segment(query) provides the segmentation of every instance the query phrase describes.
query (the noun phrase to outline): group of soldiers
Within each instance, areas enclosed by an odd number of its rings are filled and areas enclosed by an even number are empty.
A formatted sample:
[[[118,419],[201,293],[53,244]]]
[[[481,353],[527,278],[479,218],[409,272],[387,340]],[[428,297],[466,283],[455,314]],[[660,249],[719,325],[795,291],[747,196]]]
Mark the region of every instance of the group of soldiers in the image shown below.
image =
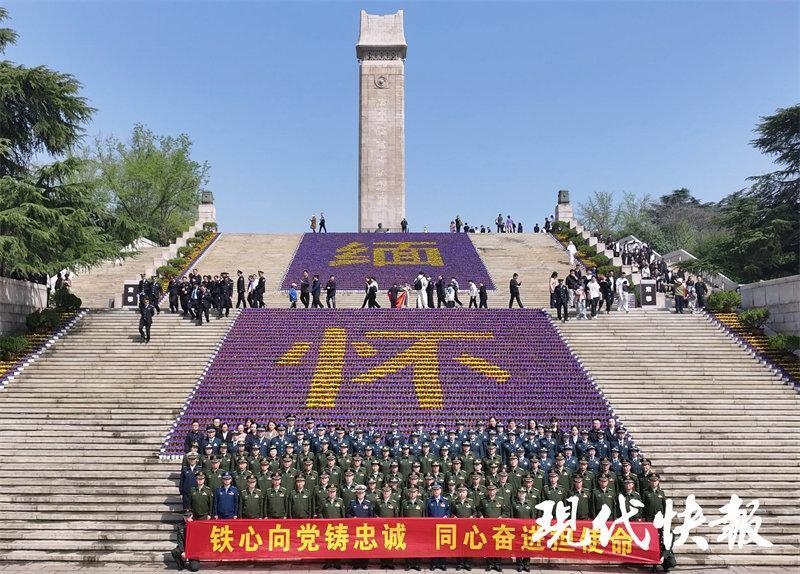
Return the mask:
[[[244,438],[228,433],[223,439],[219,418],[202,432],[196,420],[186,437],[180,484],[184,509],[194,521],[215,518],[356,518],[369,517],[538,518],[542,513],[535,506],[544,501],[562,502],[569,508],[568,498],[576,496],[575,519],[590,520],[606,511],[609,521],[634,510],[632,521],[652,521],[658,511],[663,512],[666,499],[650,463],[612,418],[605,427],[596,419],[590,429],[562,431],[554,417],[547,426],[530,421],[524,429],[511,420],[506,426],[492,417],[469,428],[461,420],[449,431],[444,421],[429,433],[419,421],[409,435],[402,434],[396,422],[385,433],[370,423],[365,430],[350,422],[346,426],[326,425],[307,418],[305,428],[295,427],[295,417],[291,415],[272,432],[258,423]],[[501,560],[494,558],[486,560],[486,570],[501,570]],[[516,559],[517,571],[529,571],[529,559]],[[468,559],[459,559],[455,565],[457,569],[472,569]],[[446,569],[445,560],[433,559],[430,569]],[[419,561],[407,560],[405,569],[419,569]],[[392,568],[391,561],[383,560],[382,567]],[[338,567],[337,562],[327,562],[325,568]],[[363,561],[353,567],[364,567]]]

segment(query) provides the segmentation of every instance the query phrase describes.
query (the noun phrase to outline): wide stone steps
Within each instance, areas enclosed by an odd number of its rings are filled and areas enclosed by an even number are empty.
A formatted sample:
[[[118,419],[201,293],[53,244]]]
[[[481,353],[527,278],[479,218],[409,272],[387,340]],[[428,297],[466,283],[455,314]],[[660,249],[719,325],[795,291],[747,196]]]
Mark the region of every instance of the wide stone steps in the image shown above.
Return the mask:
[[[173,545],[173,522],[179,519],[180,499],[177,493],[177,464],[166,465],[157,460],[161,442],[233,318],[214,319],[200,329],[179,316],[163,313],[156,317],[150,344],[138,343],[138,316],[134,311],[91,311],[67,337],[60,340],[0,393],[0,444],[31,444],[23,449],[10,449],[0,467],[0,569],[6,561],[45,561],[161,563]]]
[[[628,315],[604,314],[594,320],[557,323],[559,329],[645,454],[653,460],[654,469],[662,475],[662,487],[680,509],[686,496],[694,493],[708,517],[714,517],[735,492],[747,502],[757,498],[761,504],[757,514],[763,519],[761,534],[778,536],[772,548],[761,550],[752,545],[731,550],[713,543],[708,553],[685,547],[680,549],[679,565],[719,566],[724,565],[800,566],[800,519],[797,512],[800,500],[794,479],[800,469],[800,455],[793,444],[800,435],[800,397],[776,374],[702,315],[677,316],[666,312],[635,310]],[[612,347],[597,342],[613,342]]]

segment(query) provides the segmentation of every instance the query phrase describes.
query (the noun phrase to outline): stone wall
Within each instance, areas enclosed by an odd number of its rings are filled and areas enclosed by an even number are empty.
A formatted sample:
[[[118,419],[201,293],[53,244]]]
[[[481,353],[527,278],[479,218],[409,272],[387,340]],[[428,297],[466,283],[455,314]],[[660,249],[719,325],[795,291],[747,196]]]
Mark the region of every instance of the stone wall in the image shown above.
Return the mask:
[[[771,312],[767,327],[779,333],[800,335],[800,274],[787,277],[754,283],[740,285],[743,308],[766,307]]]
[[[20,334],[25,331],[25,320],[27,315],[35,310],[45,307],[47,300],[47,290],[45,285],[32,283],[0,277],[0,335],[11,335]]]

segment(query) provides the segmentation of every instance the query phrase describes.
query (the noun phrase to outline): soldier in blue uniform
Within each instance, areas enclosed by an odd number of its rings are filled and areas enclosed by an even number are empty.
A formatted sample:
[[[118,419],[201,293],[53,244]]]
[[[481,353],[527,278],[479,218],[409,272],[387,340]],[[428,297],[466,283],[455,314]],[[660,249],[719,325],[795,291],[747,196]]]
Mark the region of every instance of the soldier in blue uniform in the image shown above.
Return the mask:
[[[366,486],[362,484],[355,486],[355,497],[347,505],[345,515],[349,518],[372,518],[375,516],[372,502],[366,499]],[[368,567],[368,559],[358,559],[353,561],[352,569],[362,569],[366,570]]]
[[[232,476],[229,472],[225,472],[222,477],[223,485],[215,493],[213,507],[213,514],[215,519],[227,519],[236,518],[239,508],[239,493],[235,486],[232,485]]]
[[[425,513],[427,517],[436,518],[446,518],[450,517],[450,504],[448,500],[442,496],[442,485],[438,483],[434,483],[431,488],[432,496],[426,501],[425,508]],[[430,570],[440,569],[445,572],[447,568],[447,562],[445,558],[431,558]]]
[[[202,472],[202,468],[198,461],[198,455],[195,453],[189,453],[187,457],[189,465],[182,467],[179,486],[179,490],[182,497],[183,509],[185,510],[190,508],[190,496],[193,489],[197,487],[196,476],[197,472]]]

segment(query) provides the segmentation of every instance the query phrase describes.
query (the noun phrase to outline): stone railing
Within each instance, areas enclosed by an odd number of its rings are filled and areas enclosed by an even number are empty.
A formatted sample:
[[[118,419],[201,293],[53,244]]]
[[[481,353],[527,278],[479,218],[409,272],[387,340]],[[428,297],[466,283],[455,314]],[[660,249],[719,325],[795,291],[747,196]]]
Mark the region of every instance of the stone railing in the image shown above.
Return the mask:
[[[26,330],[25,322],[27,315],[36,310],[47,306],[47,285],[0,277],[0,335],[18,334]]]
[[[742,285],[740,286],[741,306],[746,309],[756,307],[766,307],[770,313],[770,317],[766,327],[778,333],[794,335],[800,335],[800,274],[786,277]]]

